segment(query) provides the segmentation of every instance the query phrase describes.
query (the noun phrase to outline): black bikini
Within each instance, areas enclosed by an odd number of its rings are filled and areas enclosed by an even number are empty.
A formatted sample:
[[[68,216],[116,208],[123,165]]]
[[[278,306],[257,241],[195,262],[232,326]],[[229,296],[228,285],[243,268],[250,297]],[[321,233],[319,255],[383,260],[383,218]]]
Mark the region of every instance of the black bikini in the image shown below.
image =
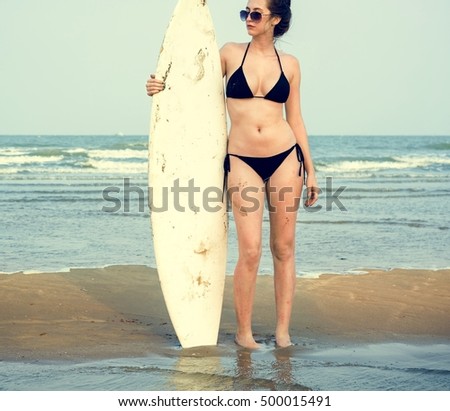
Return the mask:
[[[230,156],[236,157],[243,161],[251,167],[261,178],[264,183],[266,183],[277,169],[294,149],[296,149],[297,157],[300,164],[299,176],[302,176],[302,171],[304,159],[302,151],[299,145],[296,144],[284,152],[268,157],[255,157],[245,156],[229,153],[226,155],[224,164],[225,176],[231,171]]]
[[[290,85],[283,71],[279,55],[276,49],[275,50],[281,71],[280,78],[271,90],[264,96],[255,96],[251,90],[246,79],[243,67],[250,45],[249,43],[245,52],[241,65],[231,76],[228,81],[226,89],[226,94],[228,98],[240,99],[257,98],[261,98],[279,103],[285,103],[288,99],[290,91]]]
[[[227,98],[242,99],[257,98],[261,98],[283,104],[287,101],[290,91],[290,85],[283,71],[280,58],[276,48],[275,50],[281,70],[280,78],[271,90],[264,96],[255,96],[251,90],[246,79],[243,67],[250,45],[249,43],[246,50],[240,67],[232,74],[227,83],[226,92]],[[261,178],[264,183],[266,183],[291,152],[296,148],[297,158],[300,164],[299,176],[301,177],[304,159],[300,145],[296,144],[284,152],[268,157],[255,157],[245,156],[229,153],[226,155],[224,163],[225,181],[228,173],[231,171],[230,160],[230,156],[236,157],[248,164]]]

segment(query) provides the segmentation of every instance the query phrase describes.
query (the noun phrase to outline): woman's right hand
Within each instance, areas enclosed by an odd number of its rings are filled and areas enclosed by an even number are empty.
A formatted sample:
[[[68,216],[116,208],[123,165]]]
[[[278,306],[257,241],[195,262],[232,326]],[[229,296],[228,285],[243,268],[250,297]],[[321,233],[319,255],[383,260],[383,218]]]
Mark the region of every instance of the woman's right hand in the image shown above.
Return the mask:
[[[158,93],[163,90],[164,90],[165,86],[164,82],[161,80],[156,79],[154,74],[151,74],[149,79],[147,81],[146,85],[147,95],[149,96],[153,96],[153,95]]]

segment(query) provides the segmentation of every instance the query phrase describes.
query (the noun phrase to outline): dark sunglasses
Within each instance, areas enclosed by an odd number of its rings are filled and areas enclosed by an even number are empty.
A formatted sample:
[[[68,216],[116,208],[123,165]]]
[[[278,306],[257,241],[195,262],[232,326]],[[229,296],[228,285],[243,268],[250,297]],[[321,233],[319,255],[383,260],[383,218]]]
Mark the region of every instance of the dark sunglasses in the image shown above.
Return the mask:
[[[241,10],[240,13],[240,18],[242,21],[246,21],[249,15],[251,20],[252,21],[257,22],[261,21],[262,17],[265,16],[269,16],[272,14],[263,14],[260,12],[256,11],[250,12],[245,10]]]

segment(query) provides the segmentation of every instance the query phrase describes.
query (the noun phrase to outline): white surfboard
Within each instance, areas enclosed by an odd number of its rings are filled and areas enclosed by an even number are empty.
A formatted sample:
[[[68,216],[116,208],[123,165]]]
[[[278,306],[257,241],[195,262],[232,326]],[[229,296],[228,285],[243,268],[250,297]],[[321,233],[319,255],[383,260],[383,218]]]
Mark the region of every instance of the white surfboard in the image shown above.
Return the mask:
[[[211,17],[205,0],[179,0],[166,33],[159,57],[156,76],[165,81],[165,90],[153,96],[149,145],[149,197],[154,247],[158,272],[164,297],[173,326],[183,348],[217,344],[223,296],[226,266],[227,220],[226,208],[222,200],[223,167],[227,138],[225,110],[220,58]]]

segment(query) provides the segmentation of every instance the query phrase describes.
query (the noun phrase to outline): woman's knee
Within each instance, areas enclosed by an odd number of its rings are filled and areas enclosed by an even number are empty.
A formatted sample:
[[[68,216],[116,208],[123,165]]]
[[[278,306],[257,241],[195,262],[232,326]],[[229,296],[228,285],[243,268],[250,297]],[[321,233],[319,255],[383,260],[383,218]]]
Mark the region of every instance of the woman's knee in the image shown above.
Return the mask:
[[[261,246],[257,245],[250,245],[252,246],[243,247],[240,251],[240,258],[245,265],[249,267],[258,267],[261,256]]]
[[[288,261],[294,258],[294,245],[293,241],[271,240],[271,251],[274,258],[280,261]]]

